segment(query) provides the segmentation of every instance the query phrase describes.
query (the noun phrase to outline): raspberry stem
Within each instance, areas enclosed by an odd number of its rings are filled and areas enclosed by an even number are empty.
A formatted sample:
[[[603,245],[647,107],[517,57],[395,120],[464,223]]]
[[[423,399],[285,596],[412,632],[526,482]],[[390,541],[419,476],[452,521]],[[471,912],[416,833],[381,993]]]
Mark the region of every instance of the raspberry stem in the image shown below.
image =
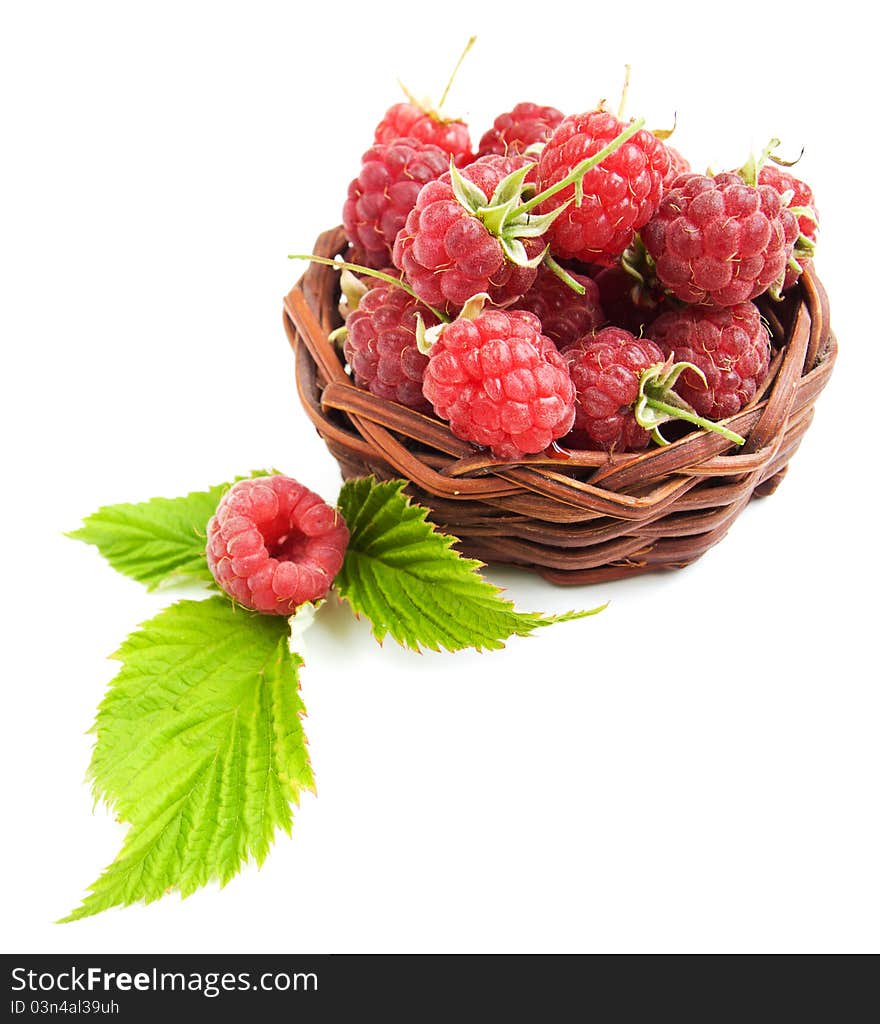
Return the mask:
[[[618,107],[617,116],[618,120],[622,120],[624,115],[628,94],[630,82],[631,68],[631,64],[625,64],[625,76]]]
[[[690,423],[709,431],[717,433],[736,444],[741,445],[745,443],[745,438],[733,431],[714,421],[708,420],[694,413],[690,413],[685,410],[658,400],[649,398],[646,404],[651,408],[663,414],[669,418],[679,419]],[[657,434],[655,429],[655,438],[663,436]],[[663,444],[669,443],[662,439]]]
[[[758,178],[761,170],[770,158],[773,151],[781,144],[781,140],[773,137],[757,159],[755,158],[754,153],[750,154],[749,158],[746,162],[737,172],[744,182],[752,187],[756,187],[758,183]]]
[[[679,419],[709,431],[717,433],[739,446],[745,443],[745,438],[720,424],[701,417],[672,389],[683,371],[691,370],[698,374],[705,383],[706,379],[702,371],[694,364],[684,361],[673,363],[671,358],[665,363],[658,363],[645,369],[640,376],[639,394],[633,409],[636,422],[643,428],[651,431],[656,443],[663,445],[668,443],[658,429],[662,424],[672,419]]]
[[[578,295],[584,295],[586,289],[553,258],[548,251],[543,258],[543,262],[552,272],[557,277]]]
[[[466,56],[476,42],[476,35],[469,38],[448,80],[437,104],[437,110],[441,111],[458,71]]]
[[[398,84],[410,103],[436,122],[441,124],[450,122],[455,119],[442,116],[442,109],[459,69],[466,56],[475,43],[477,36],[471,36],[465,46],[449,78],[436,106],[432,106],[430,98],[419,100],[414,95],[398,77]]]
[[[360,265],[336,259],[316,256],[312,254],[290,254],[287,258],[310,261],[328,266],[340,271],[347,270],[354,273],[363,274],[400,288],[427,308],[442,322],[446,323],[450,322],[450,317],[424,302],[407,284],[391,275]]]
[[[556,194],[573,184],[576,190],[576,205],[580,205],[582,198],[582,179],[587,172],[601,163],[644,127],[645,121],[643,117],[633,122],[609,143],[595,154],[579,163],[561,180],[520,205],[517,209],[517,215],[525,214]]]

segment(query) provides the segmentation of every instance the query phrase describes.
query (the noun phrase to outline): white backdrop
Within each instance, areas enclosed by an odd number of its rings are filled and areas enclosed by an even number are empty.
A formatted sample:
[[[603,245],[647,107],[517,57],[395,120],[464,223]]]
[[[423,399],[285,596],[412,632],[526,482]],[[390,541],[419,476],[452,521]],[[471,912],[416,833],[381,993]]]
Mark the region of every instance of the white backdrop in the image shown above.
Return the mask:
[[[588,5],[507,16],[471,5],[345,4],[102,3],[6,5],[0,26],[3,144],[2,312],[4,357],[3,607],[4,952],[307,952],[874,951],[880,949],[876,624],[876,484],[871,450],[876,329],[872,255],[876,133],[870,114],[868,35],[847,2],[787,23],[764,4],[692,5]],[[85,733],[115,665],[104,659],[134,626],[171,601],[115,574],[92,549],[61,537],[98,505],[180,493],[274,464],[333,500],[338,470],[297,404],[280,303],[301,269],[285,259],[339,219],[345,189],[383,111],[399,98],[396,75],[418,93],[439,90],[466,37],[479,35],[448,102],[481,134],[495,113],[527,98],[575,112],[619,91],[625,61],[634,66],[628,109],[658,128],[679,119],[674,144],[699,165],[734,166],[776,134],[815,189],[824,225],[817,265],[829,291],[842,357],[788,476],[775,496],[748,508],[719,546],[687,571],[588,588],[559,589],[515,570],[489,570],[522,608],[552,611],[611,602],[602,616],[560,626],[494,654],[420,655],[374,644],[364,624],[329,606],[306,638],[303,691],[318,797],[305,796],[290,839],[282,836],[262,870],[249,867],[229,885],[56,927],[119,847],[124,829],[93,804],[83,780],[92,740]]]

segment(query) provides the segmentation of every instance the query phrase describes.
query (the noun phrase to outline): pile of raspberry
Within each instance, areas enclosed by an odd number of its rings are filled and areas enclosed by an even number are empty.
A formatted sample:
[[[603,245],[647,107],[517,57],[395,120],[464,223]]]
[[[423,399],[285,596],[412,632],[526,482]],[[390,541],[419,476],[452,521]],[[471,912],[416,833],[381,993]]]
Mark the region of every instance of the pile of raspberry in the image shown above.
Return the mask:
[[[712,175],[694,172],[684,156],[638,122],[624,121],[603,107],[568,115],[551,106],[522,101],[498,115],[473,148],[469,126],[411,102],[394,104],[382,118],[344,199],[343,224],[349,246],[342,259],[358,268],[367,294],[349,303],[341,352],[354,383],[382,398],[445,421],[452,433],[506,461],[520,460],[552,447],[618,452],[638,450],[667,440],[638,414],[647,382],[667,381],[673,404],[709,421],[727,420],[760,396],[770,362],[772,338],[754,300],[768,292],[775,300],[794,287],[813,254],[818,220],[810,187],[774,164],[769,150],[742,168]]]

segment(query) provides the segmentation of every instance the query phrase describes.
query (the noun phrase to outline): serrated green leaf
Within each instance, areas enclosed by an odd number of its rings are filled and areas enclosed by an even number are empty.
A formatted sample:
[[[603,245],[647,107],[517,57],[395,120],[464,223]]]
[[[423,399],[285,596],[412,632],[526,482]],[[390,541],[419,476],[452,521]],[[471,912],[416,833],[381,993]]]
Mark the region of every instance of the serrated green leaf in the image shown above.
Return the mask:
[[[601,609],[550,616],[515,611],[513,604],[500,596],[500,590],[480,576],[481,562],[466,558],[452,548],[457,538],[441,533],[426,519],[427,509],[410,501],[403,492],[406,482],[399,480],[377,483],[371,477],[346,482],[340,494],[339,507],[351,534],[343,567],[334,585],[356,612],[371,620],[373,634],[381,643],[388,634],[401,645],[417,651],[422,647],[434,650],[499,649],[510,635],[527,636],[539,627],[590,615]]]
[[[236,481],[247,478],[239,476],[231,482],[217,485],[205,491],[197,491],[178,498],[154,498],[142,503],[107,505],[85,518],[82,527],[66,535],[96,546],[113,568],[153,589],[172,578],[213,582],[205,557],[206,526],[224,492]],[[249,477],[268,475],[273,470],[253,471]]]
[[[93,730],[97,738],[90,769],[95,796],[107,802],[130,827],[119,855],[93,885],[83,903],[64,920],[87,917],[112,906],[159,899],[170,887],[186,896],[213,879],[226,884],[249,858],[262,864],[278,828],[291,832],[291,802],[315,787],[300,717],[306,712],[297,687],[300,658],[288,648],[289,620],[248,612],[219,596],[201,601],[181,601],[160,613],[130,636],[114,656],[123,663],[99,709]]]

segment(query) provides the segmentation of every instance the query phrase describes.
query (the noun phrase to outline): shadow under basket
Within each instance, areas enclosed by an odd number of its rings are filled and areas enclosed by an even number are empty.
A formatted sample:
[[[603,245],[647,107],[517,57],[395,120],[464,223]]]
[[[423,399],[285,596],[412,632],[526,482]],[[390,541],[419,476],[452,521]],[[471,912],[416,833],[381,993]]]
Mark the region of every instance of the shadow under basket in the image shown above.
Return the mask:
[[[458,538],[461,551],[480,560],[526,567],[559,584],[601,582],[656,570],[685,567],[721,539],[750,499],[773,493],[813,418],[814,403],[831,374],[838,348],[830,327],[827,294],[810,266],[781,303],[764,296],[757,301],[772,333],[773,354],[767,375],[752,403],[723,423],[747,439],[739,448],[717,434],[697,429],[669,445],[635,453],[575,452],[529,456],[518,462],[503,462],[451,434],[445,422],[377,397],[353,384],[327,335],[339,325],[339,272],[313,263],[284,300],[284,324],[295,355],[297,389],[305,409],[347,479],[371,474],[380,479],[407,478],[411,497],[432,509],[431,520]],[[332,258],[348,246],[340,227],[319,236],[314,255]]]

